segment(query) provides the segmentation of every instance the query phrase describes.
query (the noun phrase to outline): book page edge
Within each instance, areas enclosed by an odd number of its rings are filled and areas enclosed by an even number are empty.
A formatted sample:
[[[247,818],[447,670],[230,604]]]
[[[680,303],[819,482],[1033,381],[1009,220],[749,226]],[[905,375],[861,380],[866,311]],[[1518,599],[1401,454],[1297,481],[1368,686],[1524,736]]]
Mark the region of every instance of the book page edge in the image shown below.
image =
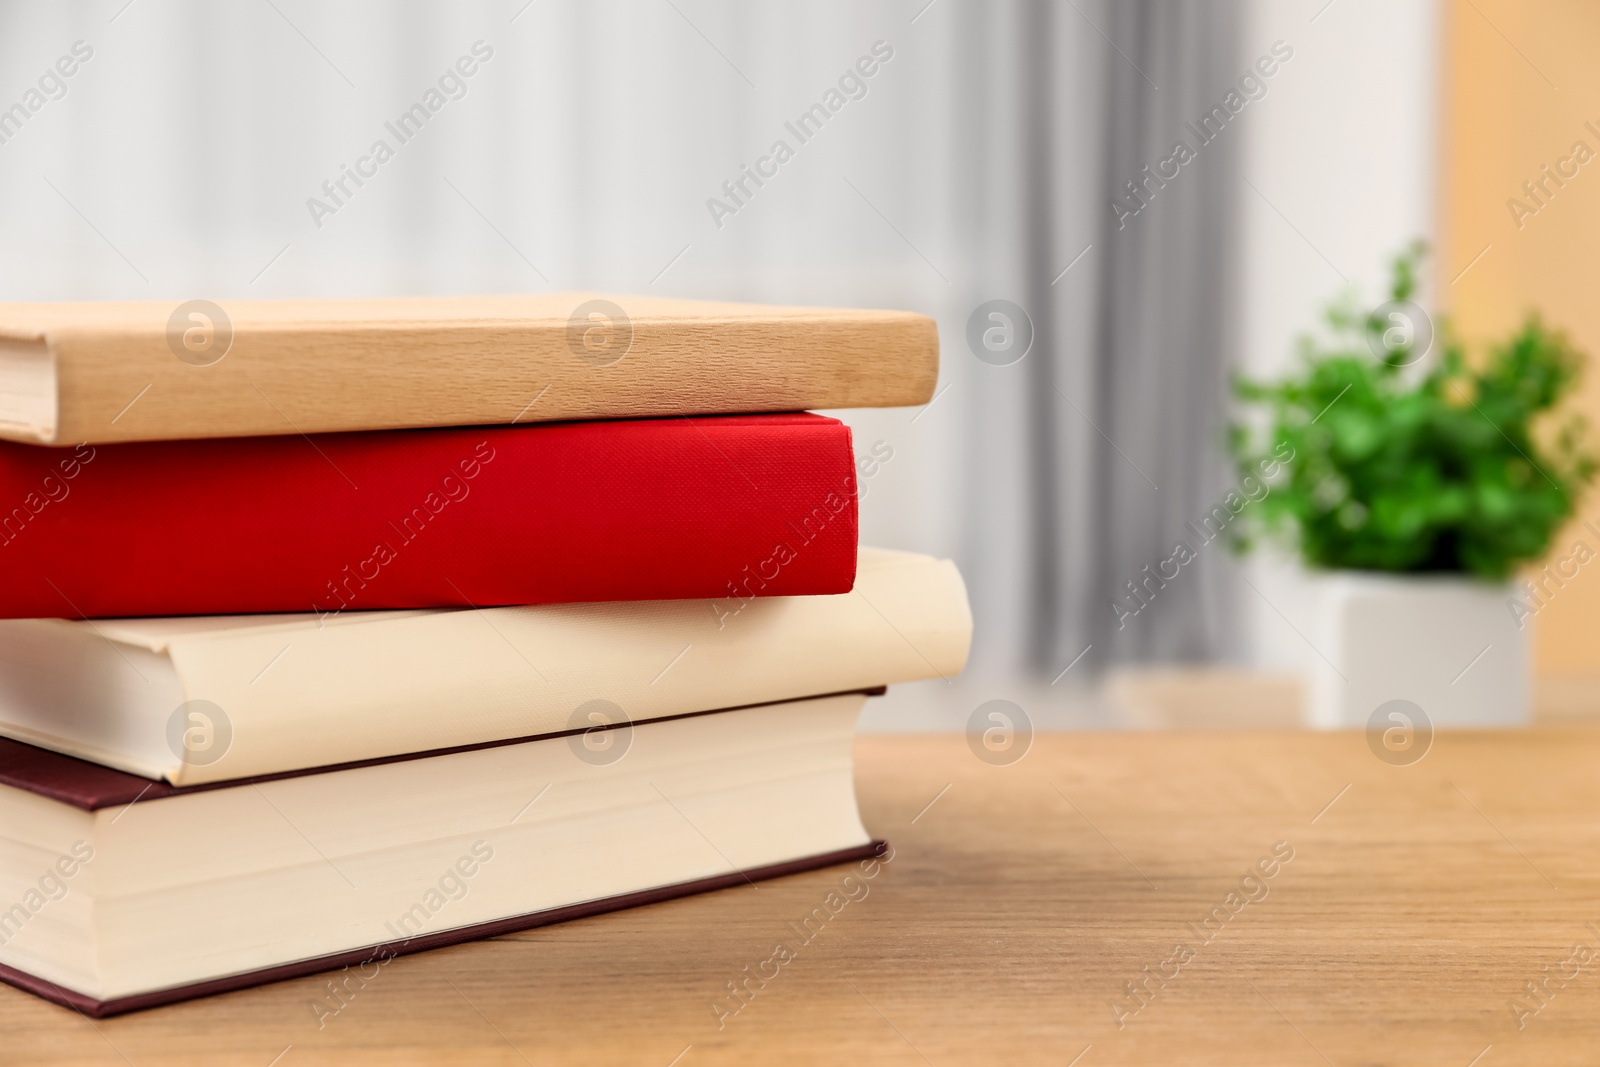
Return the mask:
[[[55,444],[59,425],[59,379],[55,354],[46,339],[0,336],[0,436],[32,443]]]

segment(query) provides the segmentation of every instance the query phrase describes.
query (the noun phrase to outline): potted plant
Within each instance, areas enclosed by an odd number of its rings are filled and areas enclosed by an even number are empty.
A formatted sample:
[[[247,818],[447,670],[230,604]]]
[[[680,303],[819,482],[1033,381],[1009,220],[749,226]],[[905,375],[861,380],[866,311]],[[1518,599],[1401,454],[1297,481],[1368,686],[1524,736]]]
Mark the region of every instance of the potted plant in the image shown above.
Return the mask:
[[[1305,636],[1318,654],[1307,694],[1312,723],[1324,727],[1365,725],[1388,700],[1409,700],[1437,724],[1490,724],[1524,722],[1529,714],[1529,609],[1511,583],[1517,567],[1543,557],[1595,469],[1578,416],[1554,426],[1547,417],[1575,387],[1584,355],[1532,313],[1508,340],[1471,361],[1446,327],[1435,341],[1432,321],[1413,301],[1421,249],[1417,245],[1395,260],[1389,302],[1363,314],[1347,298],[1328,309],[1329,341],[1301,340],[1301,369],[1278,381],[1236,380],[1239,399],[1265,414],[1264,426],[1230,428],[1230,447],[1242,473],[1274,472],[1269,491],[1234,528],[1238,548],[1265,534],[1291,543],[1308,575],[1317,616]]]

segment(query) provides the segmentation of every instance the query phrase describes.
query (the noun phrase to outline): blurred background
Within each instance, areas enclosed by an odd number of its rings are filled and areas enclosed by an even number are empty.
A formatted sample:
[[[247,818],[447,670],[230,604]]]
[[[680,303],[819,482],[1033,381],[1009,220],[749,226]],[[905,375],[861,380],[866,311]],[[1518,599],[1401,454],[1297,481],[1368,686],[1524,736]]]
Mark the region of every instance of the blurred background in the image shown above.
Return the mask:
[[[1225,445],[1233,374],[1280,375],[1295,366],[1295,341],[1341,293],[1369,307],[1385,298],[1390,260],[1416,238],[1429,243],[1418,303],[1448,315],[1465,340],[1504,337],[1534,307],[1586,349],[1600,343],[1600,313],[1587,272],[1600,231],[1600,176],[1523,189],[1583,141],[1600,149],[1600,4],[1495,0],[881,0],[797,4],[678,0],[315,4],[305,0],[107,0],[86,4],[0,3],[0,300],[251,298],[595,290],[783,303],[911,308],[937,318],[944,357],[936,399],[924,409],[846,412],[859,451],[891,455],[863,484],[863,540],[955,558],[968,581],[977,625],[973,661],[962,679],[902,687],[871,707],[868,730],[959,727],[982,701],[1011,700],[1040,728],[1302,723],[1308,673],[1339,658],[1317,636],[1324,611],[1287,554],[1236,557],[1220,541],[1203,547],[1133,620],[1112,605],[1237,483]],[[1579,716],[1600,689],[1600,580],[1582,576],[1541,609],[1527,648],[1534,718]],[[979,341],[995,306],[1027,341],[1000,359]],[[738,180],[782,139],[792,150],[760,184]],[[438,103],[421,129],[392,127],[432,91]],[[830,118],[803,139],[791,128],[820,101]],[[1589,375],[1576,406],[1600,414],[1600,385]]]

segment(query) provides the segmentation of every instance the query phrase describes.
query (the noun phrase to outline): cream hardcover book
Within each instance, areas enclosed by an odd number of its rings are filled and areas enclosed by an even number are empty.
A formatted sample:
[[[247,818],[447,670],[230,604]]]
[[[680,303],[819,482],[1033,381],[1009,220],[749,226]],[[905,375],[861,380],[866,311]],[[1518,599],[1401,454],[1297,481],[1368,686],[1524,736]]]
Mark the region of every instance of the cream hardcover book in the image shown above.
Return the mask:
[[[959,674],[968,654],[972,622],[963,580],[951,562],[909,553],[862,548],[854,591],[839,595],[547,605],[477,609],[76,621],[53,619],[0,621],[0,735],[156,780],[189,785],[303,770],[842,692]]]
[[[857,812],[852,773],[853,728],[865,696],[848,694],[603,729],[603,743],[579,733],[334,770],[191,787],[171,786],[11,741],[0,739],[0,980],[92,1015],[108,1015],[321,971],[334,972],[309,987],[308,1006],[323,1024],[399,955],[838,863],[860,863],[862,877],[872,877],[878,849]]]

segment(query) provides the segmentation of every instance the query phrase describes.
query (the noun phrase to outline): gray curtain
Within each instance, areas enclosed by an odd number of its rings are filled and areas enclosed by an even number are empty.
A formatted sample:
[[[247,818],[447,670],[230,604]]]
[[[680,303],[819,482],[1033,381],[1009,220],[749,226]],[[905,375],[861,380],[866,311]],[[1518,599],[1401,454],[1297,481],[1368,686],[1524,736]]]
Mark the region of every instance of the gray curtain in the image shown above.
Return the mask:
[[[1210,143],[1200,144],[1200,120],[1225,99],[1250,60],[1241,46],[1238,4],[1187,0],[1133,0],[1105,5],[1103,128],[1093,150],[1099,178],[1099,222],[1093,238],[1093,341],[1081,354],[1052,345],[1030,369],[1037,540],[1033,546],[1037,581],[1030,604],[1036,638],[1030,651],[1042,671],[1060,670],[1090,644],[1089,673],[1115,662],[1209,659],[1228,654],[1233,604],[1229,551],[1220,540],[1207,545],[1187,523],[1200,520],[1228,489],[1229,474],[1222,448],[1232,337],[1241,133],[1231,124],[1249,119],[1248,108],[1209,119]],[[1031,196],[1040,225],[1030,232],[1030,291],[1042,339],[1056,337],[1066,310],[1052,287],[1053,269],[1079,250],[1051,225],[1053,177],[1082,150],[1050,137],[1060,111],[1080,104],[1052,89],[1056,75],[1041,32],[1030,35],[1029,66],[1037,86]],[[1045,2],[1035,9],[1040,24],[1084,19],[1087,13]],[[1166,164],[1179,140],[1196,152],[1190,162]],[[1169,564],[1178,541],[1195,550],[1194,561]],[[1148,605],[1127,590],[1129,580],[1137,584]]]

